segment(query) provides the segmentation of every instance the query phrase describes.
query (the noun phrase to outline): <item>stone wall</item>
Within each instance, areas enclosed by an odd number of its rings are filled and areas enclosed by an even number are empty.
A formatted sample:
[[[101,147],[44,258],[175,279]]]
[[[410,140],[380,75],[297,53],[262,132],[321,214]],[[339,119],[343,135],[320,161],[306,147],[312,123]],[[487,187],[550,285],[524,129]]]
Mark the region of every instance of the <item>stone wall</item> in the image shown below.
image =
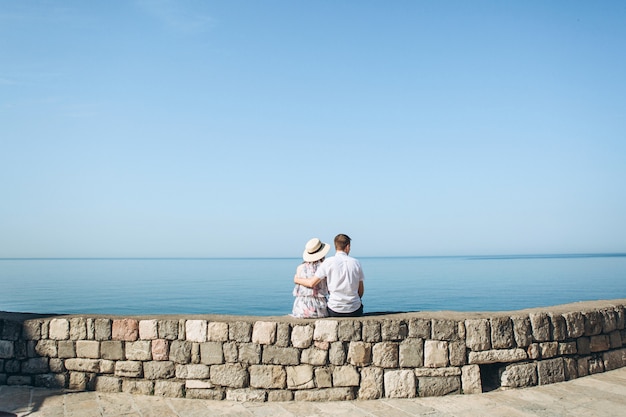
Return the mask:
[[[490,389],[523,387],[553,383],[626,366],[625,300],[580,303],[514,312],[482,313],[430,312],[376,315],[355,319],[300,320],[288,317],[178,316],[134,317],[96,316],[50,316],[7,313],[0,313],[0,384],[37,386],[180,397],[244,401],[335,400],[401,398],[482,392]]]

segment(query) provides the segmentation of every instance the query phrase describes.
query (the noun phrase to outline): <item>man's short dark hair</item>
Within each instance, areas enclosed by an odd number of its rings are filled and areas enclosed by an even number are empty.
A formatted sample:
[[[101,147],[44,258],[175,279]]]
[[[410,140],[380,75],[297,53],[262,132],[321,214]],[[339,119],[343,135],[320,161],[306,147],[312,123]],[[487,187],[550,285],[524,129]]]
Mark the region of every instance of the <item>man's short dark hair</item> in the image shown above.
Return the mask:
[[[337,250],[343,250],[349,245],[351,241],[350,237],[344,234],[339,234],[335,237],[334,242],[336,251]]]

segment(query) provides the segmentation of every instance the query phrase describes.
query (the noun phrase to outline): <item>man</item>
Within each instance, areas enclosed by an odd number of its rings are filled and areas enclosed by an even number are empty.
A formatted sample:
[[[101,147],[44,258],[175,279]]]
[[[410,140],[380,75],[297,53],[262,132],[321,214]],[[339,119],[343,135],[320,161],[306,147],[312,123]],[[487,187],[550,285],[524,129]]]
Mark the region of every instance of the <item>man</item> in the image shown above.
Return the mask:
[[[303,279],[296,276],[293,282],[307,286],[314,287],[325,279],[329,290],[328,311],[330,317],[358,317],[363,315],[363,306],[361,301],[364,291],[363,281],[364,276],[359,260],[349,256],[351,240],[349,236],[340,234],[335,237],[334,241],[336,252],[335,256],[326,258],[316,271],[312,279]]]

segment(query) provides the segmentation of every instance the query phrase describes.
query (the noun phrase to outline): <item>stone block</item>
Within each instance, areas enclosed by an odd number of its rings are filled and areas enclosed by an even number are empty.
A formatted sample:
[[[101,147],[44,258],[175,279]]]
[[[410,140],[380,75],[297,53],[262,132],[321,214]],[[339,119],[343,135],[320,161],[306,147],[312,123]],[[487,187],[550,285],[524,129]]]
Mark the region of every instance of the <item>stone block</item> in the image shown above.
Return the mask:
[[[399,343],[399,366],[405,368],[411,368],[422,367],[424,363],[424,341],[420,338],[409,338]]]
[[[204,380],[192,380],[189,379],[185,380],[185,388],[186,390],[193,389],[212,389],[215,387],[210,381]]]
[[[272,390],[267,392],[267,401],[270,402],[285,402],[292,401],[294,396],[292,391],[286,390]]]
[[[619,305],[614,307],[616,322],[617,330],[621,330],[625,328],[626,324],[626,313],[625,306],[621,305]]]
[[[482,383],[480,371],[480,367],[477,365],[466,365],[461,368],[461,389],[463,394],[475,394],[482,393]]]
[[[139,320],[139,339],[144,340],[153,340],[158,339],[158,331],[157,320],[152,319],[148,320]]]
[[[71,390],[82,391],[95,390],[96,378],[95,374],[91,374],[78,372],[70,372],[68,388]]]
[[[48,359],[49,358],[43,357],[37,358],[31,358],[22,363],[22,373],[27,374],[43,374],[49,372]]]
[[[551,358],[557,356],[558,352],[558,342],[541,342],[543,343],[539,343],[540,348],[541,356],[542,359]]]
[[[414,370],[416,377],[440,377],[457,376],[461,376],[461,368],[457,367],[446,367],[444,368],[415,368]]]
[[[67,340],[57,341],[57,346],[58,350],[57,355],[60,358],[76,358],[75,342]]]
[[[129,380],[127,379],[122,381],[122,392],[134,395],[153,395],[154,391],[154,381],[138,380]]]
[[[528,358],[526,351],[520,348],[513,349],[493,350],[481,352],[469,352],[469,363],[472,364],[507,363],[512,362],[517,362],[525,360]]]
[[[590,349],[592,353],[597,352],[603,352],[609,350],[610,346],[610,340],[607,335],[601,334],[603,335],[590,336]]]
[[[314,368],[315,383],[318,388],[330,388],[333,386],[332,381],[332,374],[329,368],[323,367]]]
[[[360,384],[358,392],[358,398],[362,400],[373,400],[382,398],[384,383],[383,376],[384,374],[383,369],[374,367],[361,368],[361,373]]]
[[[614,370],[626,366],[626,349],[618,349],[620,350],[615,350],[608,352],[602,353],[602,359],[604,363],[604,367],[605,371]]]
[[[100,360],[100,369],[99,373],[102,374],[114,374],[116,361],[106,360]]]
[[[426,340],[424,344],[424,366],[437,368],[438,367],[447,367],[449,363],[448,353],[448,342],[444,341],[430,340]]]
[[[491,349],[490,330],[490,324],[488,319],[469,319],[465,321],[466,337],[466,346],[473,351],[482,351]]]
[[[154,388],[154,396],[160,396],[174,398],[180,398],[184,397],[184,382],[164,381],[156,381]]]
[[[572,341],[570,342],[563,342],[558,344],[558,355],[560,356],[569,355],[573,355],[577,353],[577,346],[576,342]]]
[[[300,361],[303,364],[308,364],[318,366],[325,366],[328,362],[328,356],[329,352],[325,350],[318,349],[313,347],[306,349],[302,350]]]
[[[165,361],[169,359],[169,341],[164,339],[156,339],[151,342],[151,349],[152,359],[156,361]]]
[[[262,390],[246,388],[242,388],[238,389],[226,389],[226,401],[245,402],[265,402],[267,395],[266,391]]]
[[[415,374],[412,370],[389,370],[384,373],[384,390],[386,398],[415,398],[417,391],[417,386]]]
[[[295,348],[289,348],[279,347],[268,345],[263,347],[262,354],[262,364],[289,365],[298,365],[300,362],[300,351]]]
[[[527,363],[525,364],[517,364],[509,365],[500,371],[500,382],[502,387],[509,388],[519,388],[533,386],[537,385],[538,379],[536,365],[535,363]]]
[[[83,340],[87,338],[87,331],[86,322],[85,318],[80,317],[77,317],[69,319],[70,329],[70,340]]]
[[[53,357],[57,357],[57,342],[53,340],[38,340],[35,346],[35,352],[40,356]],[[14,353],[13,348],[13,343],[9,341],[0,341],[0,358],[12,358]]]
[[[491,337],[491,345],[493,349],[505,349],[515,347],[515,343],[513,331],[513,324],[510,317],[494,317],[490,319]]]
[[[6,340],[0,340],[0,359],[10,359],[14,358],[15,354],[15,349],[14,342]],[[47,352],[52,352],[52,347],[51,349],[50,344],[45,344],[45,348]],[[41,349],[45,349],[43,343]],[[56,347],[55,343],[53,347]]]
[[[598,335],[602,332],[603,322],[602,314],[598,311],[589,311],[583,313],[584,318],[585,336],[591,336]]]
[[[201,343],[207,341],[207,320],[186,320],[185,325],[185,338],[187,341]]]
[[[602,333],[607,334],[613,331],[617,330],[617,319],[614,308],[605,308],[600,311],[602,318]]]
[[[329,362],[334,365],[340,366],[346,364],[347,356],[345,346],[343,342],[334,342],[330,344],[329,353]],[[329,342],[324,342],[327,343]]]
[[[601,358],[595,357],[589,359],[589,374],[593,375],[594,374],[601,373],[605,372],[604,366],[604,362]]]
[[[186,394],[186,398],[191,399],[196,399],[211,400],[216,401],[223,400],[225,395],[224,389],[219,388],[215,389],[193,389],[187,388],[185,394]]]
[[[221,342],[225,342],[229,340],[229,334],[228,323],[224,322],[209,322],[207,328],[207,340],[210,341]]]
[[[95,390],[100,392],[104,392],[113,393],[121,392],[122,388],[122,380],[118,378],[109,376],[97,376],[95,379]]]
[[[95,340],[95,318],[87,318],[86,320],[87,336],[87,340]]]
[[[577,378],[578,378],[577,367],[577,363],[576,359],[572,358],[563,358],[564,363],[565,379],[567,380],[571,380]]]
[[[111,320],[102,318],[96,318],[94,325],[95,332],[94,336],[95,340],[102,341],[106,341],[110,340],[112,335]]]
[[[370,343],[359,341],[349,342],[347,357],[347,360],[350,364],[361,367],[367,366],[371,363],[372,359],[372,347]]]
[[[613,349],[617,349],[622,347],[622,340],[621,336],[620,331],[617,330],[613,331],[609,334],[609,340],[610,348]]]
[[[291,335],[291,342],[294,347],[304,349],[310,347],[312,343],[313,339],[313,327],[306,325],[297,325],[293,327]]]
[[[64,374],[47,373],[49,374],[40,374],[34,375],[34,386],[39,387],[54,389],[61,389],[66,387],[67,380],[67,376]]]
[[[169,350],[169,360],[181,364],[186,364],[191,362],[191,356],[192,342],[187,341],[183,340],[175,340],[171,342]]]
[[[224,359],[226,363],[233,363],[237,362],[238,358],[238,348],[237,343],[233,342],[227,342],[223,344]]]
[[[261,345],[253,343],[240,343],[238,346],[238,362],[249,365],[254,364],[261,364]]]
[[[80,358],[84,358],[99,359],[100,357],[100,342],[92,340],[77,340],[75,346],[76,356]]]
[[[159,380],[173,378],[175,375],[175,364],[170,361],[150,361],[144,363],[143,366],[144,378],[148,380]]]
[[[407,323],[401,320],[397,319],[393,319],[389,320],[383,320],[381,324],[381,331],[382,341],[400,341],[405,339],[408,335],[408,327]]]
[[[334,368],[332,372],[332,376],[333,386],[336,387],[359,386],[360,379],[360,375],[355,366],[349,365],[343,366],[338,366]]]
[[[381,342],[373,345],[372,352],[372,363],[376,366],[383,368],[397,368],[399,363],[399,347],[398,343],[394,342]]]
[[[115,319],[112,323],[112,340],[129,341],[135,341],[138,339],[139,335],[138,321],[134,319]]]
[[[188,365],[176,365],[175,372],[176,378],[181,379],[197,379],[201,380],[210,378],[210,368],[208,365],[198,364],[190,364]]]
[[[532,327],[528,316],[513,316],[511,318],[513,325],[513,329],[515,341],[518,347],[526,347],[530,345],[533,341],[532,336]]]
[[[248,322],[230,322],[229,325],[229,340],[237,342],[247,343],[251,342],[252,328],[252,324]]]
[[[583,314],[580,312],[575,311],[573,312],[569,312],[562,314],[565,321],[567,332],[567,338],[571,339],[580,337],[584,335],[585,327],[585,322]]]
[[[444,341],[451,341],[459,339],[458,332],[458,325],[456,321],[447,319],[432,319],[431,324],[432,328],[430,333],[432,334],[431,339],[435,340]]]
[[[284,389],[286,386],[286,380],[287,376],[285,369],[279,365],[253,365],[249,367],[250,386],[254,388],[275,389]]]
[[[450,365],[455,366],[462,366],[467,364],[467,352],[466,345],[464,340],[455,341],[449,342],[449,361]]]
[[[551,359],[537,362],[538,385],[542,385],[565,381],[565,373],[563,359],[561,358],[554,358],[556,359]]]
[[[224,364],[223,344],[220,342],[207,342],[200,344],[200,362],[207,365],[220,364]]]
[[[152,356],[151,341],[145,340],[140,340],[135,342],[127,342],[125,345],[125,355],[127,360],[140,361],[148,361],[152,360]]]
[[[254,323],[252,335],[252,342],[257,344],[268,345],[274,344],[276,339],[277,323],[275,322],[268,322],[258,321]]]
[[[375,321],[365,321],[362,325],[362,340],[366,342],[373,343],[382,341],[381,327],[379,322]]]
[[[69,371],[72,371],[88,373],[96,373],[100,370],[100,365],[99,360],[89,359],[76,358],[74,359],[67,359],[64,363],[65,368]]]
[[[158,338],[172,341],[178,339],[179,327],[178,320],[159,320],[157,328],[158,328]]]
[[[312,365],[300,365],[298,366],[290,366],[286,367],[287,388],[294,390],[310,389],[315,388],[313,369]]]
[[[102,359],[113,360],[123,360],[125,357],[124,352],[123,345],[121,341],[102,341],[100,347],[100,354]]]
[[[449,376],[447,377],[422,377],[418,378],[418,384],[419,388],[418,393],[420,397],[441,396],[452,394],[460,394],[461,390],[461,378],[457,376]]]
[[[590,338],[588,337],[580,337],[576,340],[577,346],[577,353],[581,355],[591,354],[590,343]]]
[[[541,356],[540,344],[538,343],[534,343],[527,347],[527,354],[529,359],[535,360],[540,358]]]
[[[115,376],[119,377],[123,377],[140,378],[143,371],[142,362],[136,361],[117,361],[115,364]]]
[[[64,362],[62,359],[56,358],[51,358],[49,359],[49,363],[50,371],[53,373],[58,374],[62,373],[66,371],[66,369],[64,366]]]
[[[338,322],[338,340],[341,341],[346,342],[361,341],[361,331],[362,325],[360,321],[350,320],[343,320]]]
[[[314,390],[299,390],[294,393],[294,401],[316,401],[320,402],[337,401],[345,401],[354,399],[354,389],[351,387],[339,387],[335,388],[330,388]]]
[[[211,381],[214,385],[233,388],[242,388],[248,385],[249,378],[247,370],[241,364],[226,364],[222,365],[215,365],[211,366]]]
[[[23,323],[22,328],[22,335],[25,340],[35,340],[37,341],[41,339],[41,321],[37,320],[28,320]]]
[[[562,315],[553,313],[549,313],[549,317],[551,325],[552,341],[565,341],[567,338],[567,324],[565,319]]]
[[[545,342],[551,340],[550,329],[550,323],[548,314],[544,312],[538,312],[529,314],[532,330],[533,337],[533,341],[540,342]]]
[[[315,320],[314,337],[314,341],[330,342],[334,342],[338,341],[338,321],[327,319],[322,320]]]
[[[51,319],[49,325],[49,338],[55,340],[69,340],[69,321],[66,319]]]
[[[291,331],[291,327],[290,323],[277,323],[277,331],[275,345],[281,347],[288,347],[290,343]]]

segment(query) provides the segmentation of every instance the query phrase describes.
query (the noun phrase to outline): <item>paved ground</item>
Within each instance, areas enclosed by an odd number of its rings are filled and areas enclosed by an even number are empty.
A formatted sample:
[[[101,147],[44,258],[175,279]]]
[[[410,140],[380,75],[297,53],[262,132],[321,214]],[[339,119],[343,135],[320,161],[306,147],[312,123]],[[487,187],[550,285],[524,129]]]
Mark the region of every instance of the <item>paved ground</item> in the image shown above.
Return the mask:
[[[232,402],[166,398],[125,394],[111,394],[95,392],[73,393],[27,387],[0,386],[0,417],[30,416],[35,417],[93,417],[97,416],[178,417],[222,416],[312,417],[317,416],[362,417],[407,417],[411,416],[450,417],[498,416],[507,417],[536,416],[554,417],[563,416],[580,416],[615,417],[626,416],[626,368],[577,379],[562,383],[524,389],[492,392],[482,394],[395,400],[355,401],[315,403],[311,402],[236,403]]]

